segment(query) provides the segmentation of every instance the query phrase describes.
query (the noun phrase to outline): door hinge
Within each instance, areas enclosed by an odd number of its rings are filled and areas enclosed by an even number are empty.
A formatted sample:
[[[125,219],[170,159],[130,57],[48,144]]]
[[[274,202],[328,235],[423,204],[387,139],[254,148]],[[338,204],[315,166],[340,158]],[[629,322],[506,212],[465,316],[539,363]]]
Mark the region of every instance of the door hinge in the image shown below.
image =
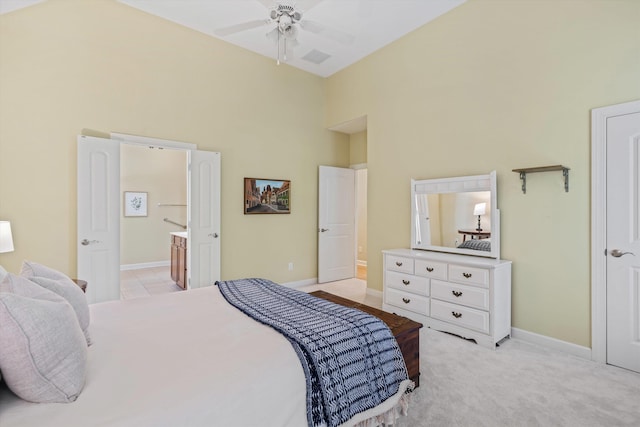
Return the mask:
[[[604,256],[607,256],[607,248],[605,248],[604,251]]]

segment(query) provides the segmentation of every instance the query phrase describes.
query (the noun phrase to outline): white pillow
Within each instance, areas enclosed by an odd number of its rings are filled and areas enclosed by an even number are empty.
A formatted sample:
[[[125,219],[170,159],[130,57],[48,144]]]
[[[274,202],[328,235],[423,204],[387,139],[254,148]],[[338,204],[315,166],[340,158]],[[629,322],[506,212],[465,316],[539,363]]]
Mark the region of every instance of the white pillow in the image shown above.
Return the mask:
[[[0,284],[0,367],[5,382],[14,393],[25,400],[41,403],[48,402],[71,402],[75,400],[84,387],[87,368],[87,348],[85,339],[72,307],[65,299],[35,284],[25,285],[22,281],[31,282],[9,273]],[[19,289],[20,293],[13,293],[10,289]]]
[[[81,329],[85,335],[88,346],[92,344],[89,332],[90,316],[90,312],[84,292],[66,275],[58,271],[37,263],[24,260],[20,275],[41,286],[65,298],[72,306],[77,316]]]
[[[62,279],[66,279],[71,280],[68,276],[61,272],[51,268],[35,262],[24,260],[22,264],[20,275],[27,278],[32,277],[44,277],[56,280]]]

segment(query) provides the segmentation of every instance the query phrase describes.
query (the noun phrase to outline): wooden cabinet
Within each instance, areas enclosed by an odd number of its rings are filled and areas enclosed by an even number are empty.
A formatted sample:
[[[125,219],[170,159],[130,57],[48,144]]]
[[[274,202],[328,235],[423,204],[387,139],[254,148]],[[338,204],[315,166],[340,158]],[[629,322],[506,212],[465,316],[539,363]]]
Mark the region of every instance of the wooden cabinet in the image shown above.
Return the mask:
[[[176,284],[184,289],[187,289],[187,238],[179,235],[171,233],[171,278]]]
[[[402,249],[384,251],[383,309],[408,317],[436,330],[452,333],[475,341],[480,345],[490,348],[495,348],[496,343],[511,334],[511,262],[463,255]]]

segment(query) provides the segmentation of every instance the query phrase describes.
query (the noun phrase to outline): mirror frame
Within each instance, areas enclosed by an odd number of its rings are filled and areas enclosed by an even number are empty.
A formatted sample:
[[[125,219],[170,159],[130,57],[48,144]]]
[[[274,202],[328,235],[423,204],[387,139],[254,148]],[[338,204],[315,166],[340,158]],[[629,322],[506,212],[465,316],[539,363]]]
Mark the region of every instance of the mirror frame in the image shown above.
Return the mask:
[[[496,170],[484,175],[454,177],[435,179],[419,180],[411,179],[411,249],[423,250],[468,255],[500,259],[500,213],[497,207],[497,195]],[[467,249],[461,249],[452,247],[429,245],[422,245],[416,248],[416,230],[415,223],[417,212],[415,200],[416,194],[432,194],[447,193],[473,192],[476,191],[490,191],[491,195],[490,202],[491,212],[490,216],[491,220],[491,251],[482,251]],[[420,186],[422,190],[418,193],[416,192],[416,186]]]

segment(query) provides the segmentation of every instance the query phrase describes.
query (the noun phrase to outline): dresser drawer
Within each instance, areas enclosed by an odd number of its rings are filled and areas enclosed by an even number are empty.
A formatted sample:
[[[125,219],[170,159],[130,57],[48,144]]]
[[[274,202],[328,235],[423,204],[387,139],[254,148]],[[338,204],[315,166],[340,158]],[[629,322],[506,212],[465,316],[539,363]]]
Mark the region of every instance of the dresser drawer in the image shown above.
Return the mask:
[[[429,296],[429,279],[408,274],[388,271],[386,273],[386,286],[408,292],[425,296]]]
[[[429,316],[429,298],[389,288],[385,292],[385,300],[387,304],[402,308],[422,315]]]
[[[465,284],[477,285],[485,287],[488,287],[490,279],[489,269],[469,267],[451,264],[449,266],[449,276],[448,280],[454,282]]]
[[[415,274],[426,277],[447,280],[447,264],[445,263],[436,262],[425,260],[415,260]]]
[[[489,333],[489,313],[471,308],[434,299],[431,299],[431,317],[445,321],[449,323],[458,325],[458,326],[475,330],[487,334]]]
[[[442,300],[449,301],[455,304],[459,304],[483,310],[489,310],[489,291],[490,290],[471,286],[461,285],[453,283],[436,280],[431,280],[431,297]]]
[[[412,258],[408,258],[397,256],[387,255],[385,258],[385,269],[404,273],[413,274],[414,270],[414,261]]]

